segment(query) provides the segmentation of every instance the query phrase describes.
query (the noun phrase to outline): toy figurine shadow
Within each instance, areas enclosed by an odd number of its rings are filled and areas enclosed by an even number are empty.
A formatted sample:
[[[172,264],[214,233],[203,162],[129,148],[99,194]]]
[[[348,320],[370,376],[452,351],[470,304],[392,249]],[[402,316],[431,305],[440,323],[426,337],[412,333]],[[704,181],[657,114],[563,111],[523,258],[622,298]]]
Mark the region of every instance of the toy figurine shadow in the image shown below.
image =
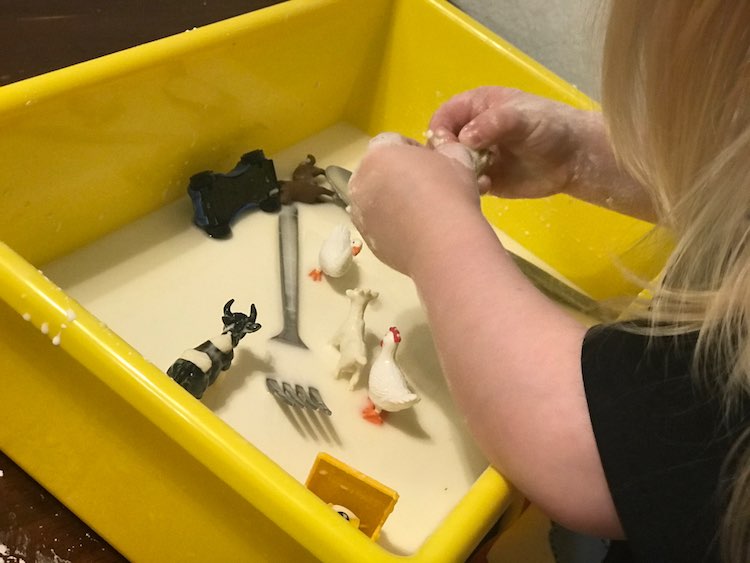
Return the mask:
[[[217,336],[204,342],[196,347],[185,351],[169,368],[166,373],[177,383],[192,395],[198,399],[202,397],[207,388],[215,382],[220,372],[229,369],[234,357],[234,349],[245,335],[258,331],[262,326],[256,322],[257,312],[254,303],[251,307],[249,316],[243,313],[230,311],[234,300],[232,299],[225,304],[222,319],[224,327],[222,332]]]

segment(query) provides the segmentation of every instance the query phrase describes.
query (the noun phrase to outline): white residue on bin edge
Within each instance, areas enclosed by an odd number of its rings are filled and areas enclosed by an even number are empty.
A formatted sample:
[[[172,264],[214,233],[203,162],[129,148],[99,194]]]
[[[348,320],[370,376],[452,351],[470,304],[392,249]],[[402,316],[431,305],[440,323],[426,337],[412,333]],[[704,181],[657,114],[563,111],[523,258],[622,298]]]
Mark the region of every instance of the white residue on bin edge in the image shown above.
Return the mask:
[[[30,313],[26,312],[27,313],[23,313],[22,318],[26,321],[30,321],[31,319],[32,318]]]
[[[58,332],[53,336],[51,340],[53,345],[57,346],[60,344],[61,340],[62,331],[66,329],[68,325],[61,323]],[[43,322],[40,326],[41,333],[47,335],[50,331],[50,326],[48,322]],[[31,318],[30,314],[26,313],[24,316],[25,320],[30,320]],[[69,314],[73,312],[69,310]],[[73,319],[75,316],[73,313]]]
[[[66,316],[67,320],[72,322],[73,321],[76,319],[76,313],[70,308],[66,310]]]

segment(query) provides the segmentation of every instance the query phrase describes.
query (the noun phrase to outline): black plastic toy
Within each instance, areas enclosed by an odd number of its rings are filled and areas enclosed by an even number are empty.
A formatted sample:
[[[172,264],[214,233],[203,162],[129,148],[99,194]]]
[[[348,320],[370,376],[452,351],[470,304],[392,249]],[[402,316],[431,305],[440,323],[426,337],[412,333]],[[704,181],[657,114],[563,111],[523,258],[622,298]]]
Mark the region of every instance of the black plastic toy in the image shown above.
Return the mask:
[[[215,382],[220,372],[228,369],[234,357],[234,349],[245,335],[259,330],[262,326],[256,322],[257,312],[255,305],[251,306],[249,316],[243,313],[231,311],[233,299],[225,303],[222,319],[224,328],[221,334],[204,342],[195,348],[186,350],[169,368],[166,373],[176,382],[195,397],[200,399],[208,387]]]
[[[280,207],[280,189],[272,160],[266,158],[262,150],[258,149],[244,154],[234,169],[225,174],[204,171],[191,176],[188,188],[188,193],[192,201],[194,212],[193,222],[210,236],[216,238],[228,238],[231,234],[230,223],[240,212],[257,206],[265,212],[276,212]]]

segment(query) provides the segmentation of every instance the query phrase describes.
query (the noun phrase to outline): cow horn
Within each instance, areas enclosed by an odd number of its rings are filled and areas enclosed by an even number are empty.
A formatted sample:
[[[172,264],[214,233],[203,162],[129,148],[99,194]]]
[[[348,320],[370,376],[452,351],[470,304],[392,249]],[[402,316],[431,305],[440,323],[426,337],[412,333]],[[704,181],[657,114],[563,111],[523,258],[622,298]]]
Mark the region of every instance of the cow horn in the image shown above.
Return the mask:
[[[224,315],[227,316],[232,316],[231,307],[234,302],[234,299],[231,299],[225,304],[224,309]]]

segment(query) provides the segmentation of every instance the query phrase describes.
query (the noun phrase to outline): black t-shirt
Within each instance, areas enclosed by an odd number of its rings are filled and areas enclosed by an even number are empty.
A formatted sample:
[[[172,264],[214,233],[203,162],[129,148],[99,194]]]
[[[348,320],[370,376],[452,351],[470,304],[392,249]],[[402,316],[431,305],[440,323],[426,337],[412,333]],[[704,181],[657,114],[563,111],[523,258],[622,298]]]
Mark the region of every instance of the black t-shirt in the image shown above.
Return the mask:
[[[720,398],[696,382],[692,374],[691,362],[697,334],[651,338],[623,330],[618,326],[593,327],[585,338],[582,354],[582,370],[591,420],[608,485],[627,538],[627,542],[614,542],[605,561],[609,563],[633,562],[644,563],[715,563],[719,561],[718,536],[719,523],[726,501],[726,483],[721,482],[721,469],[731,447],[748,421],[748,411],[726,420]]]

